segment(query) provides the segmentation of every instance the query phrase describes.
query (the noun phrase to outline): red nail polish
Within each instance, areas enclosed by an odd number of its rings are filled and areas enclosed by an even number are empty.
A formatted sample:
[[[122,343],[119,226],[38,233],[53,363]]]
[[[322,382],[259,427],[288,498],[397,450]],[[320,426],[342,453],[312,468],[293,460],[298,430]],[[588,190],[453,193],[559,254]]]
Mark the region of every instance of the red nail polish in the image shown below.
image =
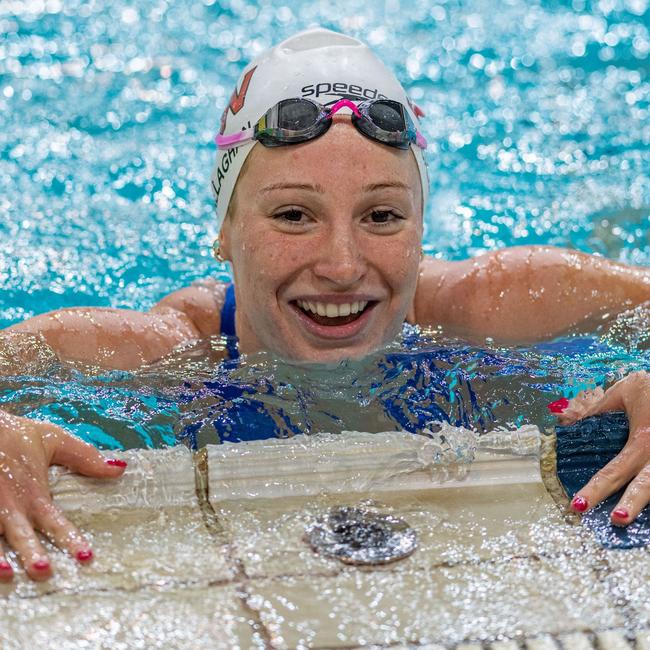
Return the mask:
[[[584,512],[588,507],[588,502],[583,496],[577,496],[572,500],[571,505],[573,509],[579,512]]]
[[[551,413],[562,413],[569,405],[569,400],[565,397],[548,404],[547,407]]]
[[[626,519],[629,517],[629,513],[626,509],[622,508],[613,511],[612,515],[619,519]]]
[[[86,562],[90,561],[93,557],[93,551],[90,549],[85,549],[83,550],[79,550],[76,554],[76,559],[80,562]]]
[[[12,566],[7,562],[5,561],[0,561],[0,571],[5,572],[13,572]]]
[[[107,465],[121,467],[119,468],[124,468],[127,466],[127,462],[123,460],[119,459],[107,459],[105,462]]]
[[[38,571],[45,571],[49,569],[50,568],[50,564],[48,560],[38,560],[32,564],[33,568]]]

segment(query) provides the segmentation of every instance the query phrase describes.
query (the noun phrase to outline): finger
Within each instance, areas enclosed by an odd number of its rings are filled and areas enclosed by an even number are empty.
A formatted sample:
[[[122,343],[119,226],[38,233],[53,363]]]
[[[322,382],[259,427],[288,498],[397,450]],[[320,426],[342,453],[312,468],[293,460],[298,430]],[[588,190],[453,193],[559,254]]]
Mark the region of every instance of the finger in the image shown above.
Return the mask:
[[[48,579],[52,574],[51,565],[46,552],[28,520],[22,513],[13,511],[5,513],[2,520],[6,540],[17,553],[22,564],[30,577],[35,580],[40,581]]]
[[[36,527],[61,549],[65,550],[82,563],[90,562],[94,557],[90,545],[81,532],[69,521],[65,517],[47,497],[41,497],[32,504],[32,518]]]
[[[635,449],[635,445],[627,444],[615,458],[608,463],[591,478],[587,484],[574,495],[571,504],[572,509],[578,512],[584,512],[593,507],[609,496],[617,491],[633,478],[642,469],[643,463]]]
[[[44,443],[49,452],[52,463],[65,466],[77,473],[90,477],[101,478],[116,478],[122,475],[127,465],[126,461],[120,459],[106,458],[93,446],[59,428],[58,431],[54,431],[51,436],[44,436]]]
[[[623,495],[612,512],[611,517],[612,522],[616,525],[624,526],[633,522],[643,509],[650,501],[650,464],[644,467],[626,489]]]
[[[630,430],[637,428],[637,421],[646,419],[649,414],[650,385],[648,372],[640,371],[632,373],[612,386],[603,394],[602,399],[596,400],[587,408],[585,413],[582,417],[586,417],[612,411],[625,410],[630,420]]]
[[[12,582],[13,578],[13,568],[8,561],[1,544],[0,545],[0,583]],[[2,529],[0,525],[0,534],[2,534]]]
[[[603,393],[602,391],[592,391],[587,393],[583,393],[571,399],[566,407],[558,416],[560,424],[564,425],[571,424],[581,419],[607,412],[620,410],[624,410],[623,393],[623,384],[620,382],[611,387]]]

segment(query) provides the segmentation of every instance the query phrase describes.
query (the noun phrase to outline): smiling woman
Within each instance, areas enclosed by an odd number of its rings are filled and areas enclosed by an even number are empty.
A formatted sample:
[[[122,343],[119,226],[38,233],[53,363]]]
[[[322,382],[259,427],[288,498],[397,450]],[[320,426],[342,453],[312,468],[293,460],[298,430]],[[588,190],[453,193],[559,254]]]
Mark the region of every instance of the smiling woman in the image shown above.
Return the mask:
[[[222,257],[232,262],[237,302],[236,329],[242,351],[272,350],[289,359],[329,362],[363,356],[394,339],[412,306],[419,268],[423,210],[429,185],[422,152],[427,143],[418,129],[416,112],[396,78],[363,43],[346,36],[318,29],[296,35],[256,59],[243,71],[240,85],[224,113],[217,145],[237,155],[217,164],[212,179],[221,226],[220,243]]]
[[[328,363],[365,356],[394,340],[405,322],[443,327],[450,335],[510,342],[539,340],[556,335],[650,299],[650,271],[558,248],[523,247],[499,251],[457,263],[422,257],[421,246],[428,182],[419,122],[422,112],[409,101],[400,83],[361,41],[319,28],[293,36],[255,60],[245,69],[223,116],[217,142],[220,150],[212,177],[221,236],[215,253],[231,262],[235,289],[211,280],[170,294],[147,313],[112,309],[70,308],[39,316],[4,330],[3,340],[34,334],[44,340],[62,361],[81,361],[105,368],[134,369],[161,358],[178,346],[234,329],[241,354],[267,350],[294,361]],[[51,503],[46,477],[49,464],[61,464],[91,476],[117,479],[124,468],[54,425],[0,413],[0,529],[34,579],[47,579],[52,569],[34,529],[41,530],[84,563],[93,557],[87,540]],[[627,409],[631,435],[624,451],[575,496],[573,508],[583,512],[634,478],[611,518],[618,524],[629,524],[650,500],[649,377],[639,373],[617,383],[608,391],[568,405],[563,422],[612,409]],[[0,556],[0,579],[11,579],[11,566]]]

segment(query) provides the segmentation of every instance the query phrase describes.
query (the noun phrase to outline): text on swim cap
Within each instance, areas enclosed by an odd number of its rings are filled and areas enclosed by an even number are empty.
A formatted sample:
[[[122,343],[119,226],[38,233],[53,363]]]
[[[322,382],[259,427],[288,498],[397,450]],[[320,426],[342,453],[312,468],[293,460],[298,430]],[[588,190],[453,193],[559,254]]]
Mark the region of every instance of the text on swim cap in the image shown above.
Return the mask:
[[[215,177],[211,182],[215,194],[215,198],[217,201],[221,190],[222,183],[233,159],[237,156],[240,147],[235,147],[224,152],[219,161]]]
[[[375,88],[364,88],[360,85],[350,84],[342,82],[322,82],[305,86],[301,90],[303,98],[313,96],[317,98],[322,95],[326,95],[343,96],[349,99],[388,99],[388,97],[382,94]]]
[[[215,194],[215,200],[218,200],[222,185],[225,175],[230,168],[232,160],[237,157],[239,151],[239,147],[234,147],[236,148],[226,150],[218,161],[218,165],[216,169],[215,177],[210,181]],[[251,124],[249,120],[240,130],[244,131],[251,128]]]

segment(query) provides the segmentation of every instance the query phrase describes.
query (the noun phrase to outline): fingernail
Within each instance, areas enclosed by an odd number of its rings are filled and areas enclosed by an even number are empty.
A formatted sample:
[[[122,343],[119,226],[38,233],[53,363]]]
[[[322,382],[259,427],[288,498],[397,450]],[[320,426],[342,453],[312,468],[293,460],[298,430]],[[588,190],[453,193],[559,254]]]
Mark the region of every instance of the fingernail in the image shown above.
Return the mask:
[[[572,500],[571,505],[573,509],[579,512],[584,512],[588,507],[588,502],[583,496],[577,496]]]
[[[569,402],[568,398],[564,397],[560,399],[550,403],[547,406],[550,412],[555,413],[561,413],[569,406]]]
[[[93,557],[93,551],[90,549],[79,550],[76,554],[76,559],[80,562],[86,562],[90,561]]]
[[[613,511],[612,515],[617,518],[622,519],[626,519],[629,517],[629,513],[626,509],[622,508],[618,508]]]
[[[32,566],[34,570],[41,571],[45,571],[49,569],[50,568],[50,564],[48,560],[36,560],[38,561],[34,562]]]
[[[4,561],[0,561],[0,571],[5,572],[13,572],[13,568],[12,567],[8,562]]]
[[[123,460],[119,459],[108,459],[105,461],[107,465],[121,467],[119,468],[124,468],[127,466],[127,462]]]

